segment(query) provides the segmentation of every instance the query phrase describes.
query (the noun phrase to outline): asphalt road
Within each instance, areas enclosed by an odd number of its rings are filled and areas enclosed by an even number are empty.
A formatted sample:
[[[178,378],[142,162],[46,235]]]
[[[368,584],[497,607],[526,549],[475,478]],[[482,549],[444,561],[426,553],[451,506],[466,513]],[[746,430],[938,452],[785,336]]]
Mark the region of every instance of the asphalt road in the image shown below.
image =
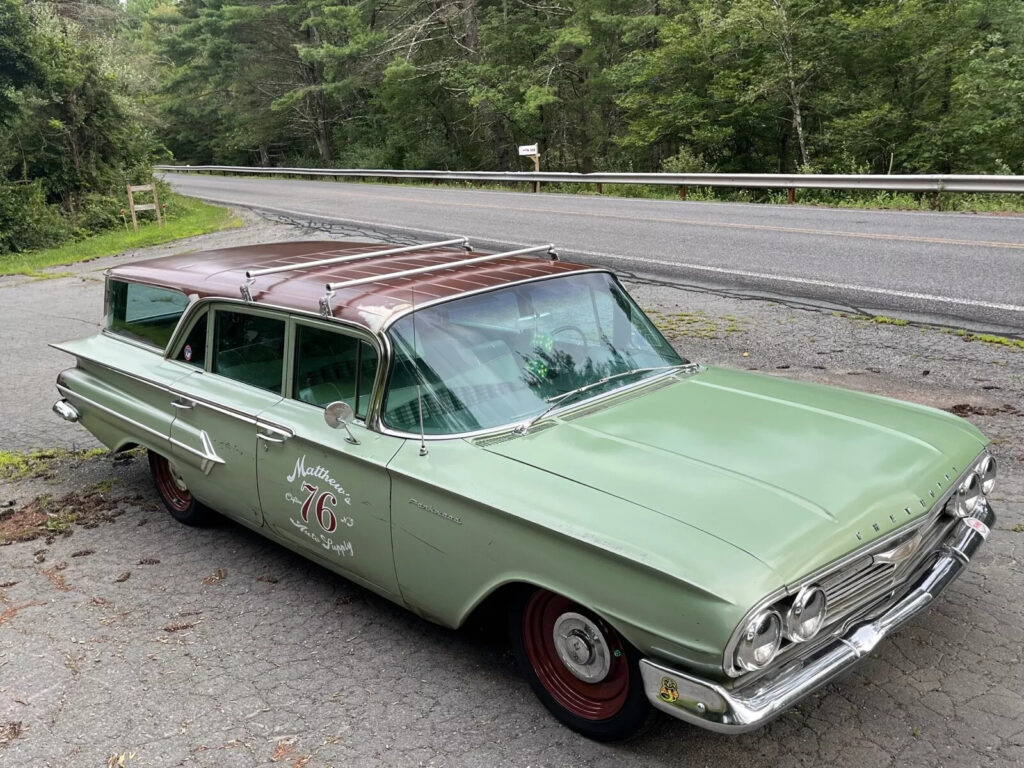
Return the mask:
[[[259,207],[281,213],[431,236],[467,235],[484,248],[555,242],[565,257],[611,267],[621,272],[660,276],[681,283],[721,287],[747,293],[1014,335],[1024,334],[1024,216],[854,210],[809,207],[626,199],[622,198],[311,181],[170,174],[165,176],[178,191],[215,201]]]

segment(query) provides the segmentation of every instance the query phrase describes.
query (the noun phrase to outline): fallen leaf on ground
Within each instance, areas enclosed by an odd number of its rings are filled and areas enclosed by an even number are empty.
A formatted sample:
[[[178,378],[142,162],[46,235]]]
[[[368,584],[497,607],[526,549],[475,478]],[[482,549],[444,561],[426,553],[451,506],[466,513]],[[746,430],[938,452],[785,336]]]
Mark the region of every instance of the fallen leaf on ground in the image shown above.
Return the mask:
[[[166,625],[163,629],[165,632],[172,633],[196,627],[196,622],[177,622]]]
[[[71,591],[72,587],[66,583],[64,574],[59,571],[63,571],[60,562],[49,569],[41,571],[50,581],[55,588],[61,591]]]
[[[218,569],[209,576],[203,579],[202,582],[205,585],[212,585],[226,578],[227,576],[227,571],[223,569]]]
[[[294,739],[282,739],[277,742],[275,750],[271,760],[273,762],[279,762],[286,759],[289,759],[294,751]]]
[[[0,615],[0,625],[13,618],[22,610],[28,607],[45,605],[47,603],[40,601],[34,601],[8,607]]]
[[[4,745],[20,737],[23,731],[22,721],[12,721],[0,724],[0,745]]]

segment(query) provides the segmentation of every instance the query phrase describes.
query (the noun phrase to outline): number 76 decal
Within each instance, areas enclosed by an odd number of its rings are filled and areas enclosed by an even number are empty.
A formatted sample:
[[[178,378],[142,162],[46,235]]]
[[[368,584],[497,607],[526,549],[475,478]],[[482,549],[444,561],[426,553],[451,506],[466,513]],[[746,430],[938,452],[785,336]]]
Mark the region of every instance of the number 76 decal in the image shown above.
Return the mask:
[[[302,503],[301,510],[302,522],[309,523],[309,514],[311,507],[315,507],[315,514],[317,522],[325,532],[332,533],[337,529],[339,520],[335,514],[334,509],[338,502],[337,497],[329,491],[319,492],[319,488],[308,483],[303,482],[301,488],[309,494]],[[343,517],[339,521],[349,527],[354,526],[354,520],[350,517]]]

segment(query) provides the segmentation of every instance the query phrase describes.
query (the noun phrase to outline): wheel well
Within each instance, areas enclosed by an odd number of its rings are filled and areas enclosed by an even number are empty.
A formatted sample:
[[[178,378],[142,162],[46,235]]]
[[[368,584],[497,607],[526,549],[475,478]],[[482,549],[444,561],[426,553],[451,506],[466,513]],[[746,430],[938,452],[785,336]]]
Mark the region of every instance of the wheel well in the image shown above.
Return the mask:
[[[479,628],[500,628],[504,632],[509,605],[524,592],[536,589],[536,585],[523,582],[510,582],[498,587],[477,603],[463,622],[463,626]]]

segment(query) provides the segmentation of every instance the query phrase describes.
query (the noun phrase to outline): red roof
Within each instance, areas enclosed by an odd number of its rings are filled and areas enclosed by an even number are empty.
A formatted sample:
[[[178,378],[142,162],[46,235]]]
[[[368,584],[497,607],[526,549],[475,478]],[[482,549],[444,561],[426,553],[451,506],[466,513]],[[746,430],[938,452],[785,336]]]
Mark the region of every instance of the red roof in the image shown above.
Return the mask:
[[[387,276],[396,272],[464,260],[480,255],[457,248],[438,248],[333,265],[299,269],[255,278],[251,287],[254,303],[280,306],[316,313],[327,284],[380,275],[379,281],[337,290],[331,301],[334,316],[378,331],[395,314],[413,306],[531,279],[549,277],[592,269],[583,265],[528,256],[512,256],[478,264],[448,268],[404,278]],[[366,253],[391,247],[385,244],[326,241],[304,241],[261,244],[179,254],[117,266],[108,271],[112,277],[175,289],[204,298],[213,297],[240,299],[246,271],[288,265],[296,265],[335,257]]]

